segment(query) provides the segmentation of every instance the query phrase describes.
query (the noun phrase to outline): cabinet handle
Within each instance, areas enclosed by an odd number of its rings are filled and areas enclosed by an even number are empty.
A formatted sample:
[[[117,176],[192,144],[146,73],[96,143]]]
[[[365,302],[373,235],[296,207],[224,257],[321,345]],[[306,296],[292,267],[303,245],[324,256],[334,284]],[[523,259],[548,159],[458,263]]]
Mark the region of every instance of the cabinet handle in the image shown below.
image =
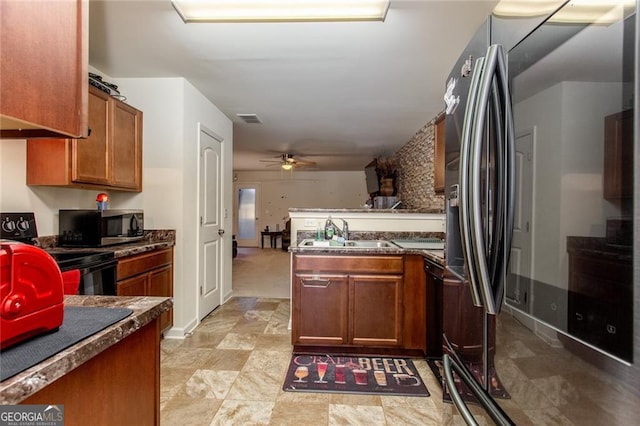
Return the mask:
[[[328,279],[324,280],[318,279],[305,280],[303,277],[301,280],[303,287],[312,288],[327,288],[331,283],[332,282]]]
[[[583,319],[583,315],[579,313],[576,312],[576,318],[578,321],[582,321]]]
[[[606,328],[608,333],[611,334],[616,334],[616,327],[610,324],[607,324]]]

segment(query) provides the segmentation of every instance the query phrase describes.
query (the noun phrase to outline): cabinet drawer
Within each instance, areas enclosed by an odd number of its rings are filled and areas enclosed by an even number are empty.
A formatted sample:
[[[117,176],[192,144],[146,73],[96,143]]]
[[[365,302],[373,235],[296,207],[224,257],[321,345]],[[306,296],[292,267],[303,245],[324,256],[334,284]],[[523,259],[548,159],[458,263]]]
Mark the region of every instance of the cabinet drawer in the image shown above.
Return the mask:
[[[118,261],[117,270],[117,280],[121,280],[166,265],[172,264],[173,260],[172,252],[172,248],[167,248],[137,255],[129,256]]]
[[[298,271],[321,271],[325,272],[332,271],[338,272],[343,271],[351,273],[385,273],[402,274],[403,270],[403,260],[402,256],[328,256],[306,255],[296,255],[294,269]]]

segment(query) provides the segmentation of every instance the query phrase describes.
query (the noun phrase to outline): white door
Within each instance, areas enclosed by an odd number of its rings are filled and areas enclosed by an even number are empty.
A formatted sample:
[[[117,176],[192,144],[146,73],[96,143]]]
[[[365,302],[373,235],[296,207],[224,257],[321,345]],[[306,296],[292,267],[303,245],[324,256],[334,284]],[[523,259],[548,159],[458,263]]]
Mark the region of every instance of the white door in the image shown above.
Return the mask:
[[[535,134],[535,128],[519,132],[516,136],[516,196],[513,237],[510,258],[510,272],[520,277],[530,278],[532,265],[532,209],[533,187],[533,150]],[[516,279],[507,286],[506,293],[506,300],[508,304],[529,313],[532,294],[527,284],[529,280]]]
[[[234,208],[235,230],[236,239],[239,247],[259,247],[261,234],[258,228],[259,219],[258,214],[260,203],[260,183],[242,183],[234,185]]]
[[[199,150],[200,154],[199,165],[199,219],[200,223],[199,240],[199,269],[198,273],[199,289],[199,303],[198,310],[199,320],[203,318],[220,305],[222,270],[223,240],[223,216],[221,212],[222,201],[221,168],[221,155],[223,138],[199,124]]]

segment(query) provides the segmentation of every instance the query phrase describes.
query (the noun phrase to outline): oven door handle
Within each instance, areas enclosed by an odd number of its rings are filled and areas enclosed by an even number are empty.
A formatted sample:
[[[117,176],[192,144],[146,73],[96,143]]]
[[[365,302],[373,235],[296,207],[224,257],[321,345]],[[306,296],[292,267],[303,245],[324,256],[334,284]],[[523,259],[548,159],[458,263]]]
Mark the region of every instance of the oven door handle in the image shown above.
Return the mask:
[[[83,265],[78,267],[74,267],[74,269],[78,269],[82,275],[89,274],[101,270],[109,268],[113,268],[117,267],[118,262],[116,258],[112,260],[106,261],[98,263]]]
[[[453,376],[453,369],[464,384],[468,387],[479,402],[496,424],[502,426],[516,426],[495,402],[492,397],[485,392],[468,372],[465,367],[458,364],[458,362],[447,354],[443,354],[443,366],[445,383],[453,401],[468,426],[478,426],[477,422],[457,390]]]

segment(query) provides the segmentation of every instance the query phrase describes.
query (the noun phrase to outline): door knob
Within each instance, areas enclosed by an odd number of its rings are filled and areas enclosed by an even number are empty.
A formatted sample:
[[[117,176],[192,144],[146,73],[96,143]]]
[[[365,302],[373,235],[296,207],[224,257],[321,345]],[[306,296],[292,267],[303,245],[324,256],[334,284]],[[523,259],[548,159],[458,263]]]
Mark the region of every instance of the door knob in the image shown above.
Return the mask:
[[[223,235],[225,231],[223,229],[219,229],[218,232],[218,233],[221,237]]]

